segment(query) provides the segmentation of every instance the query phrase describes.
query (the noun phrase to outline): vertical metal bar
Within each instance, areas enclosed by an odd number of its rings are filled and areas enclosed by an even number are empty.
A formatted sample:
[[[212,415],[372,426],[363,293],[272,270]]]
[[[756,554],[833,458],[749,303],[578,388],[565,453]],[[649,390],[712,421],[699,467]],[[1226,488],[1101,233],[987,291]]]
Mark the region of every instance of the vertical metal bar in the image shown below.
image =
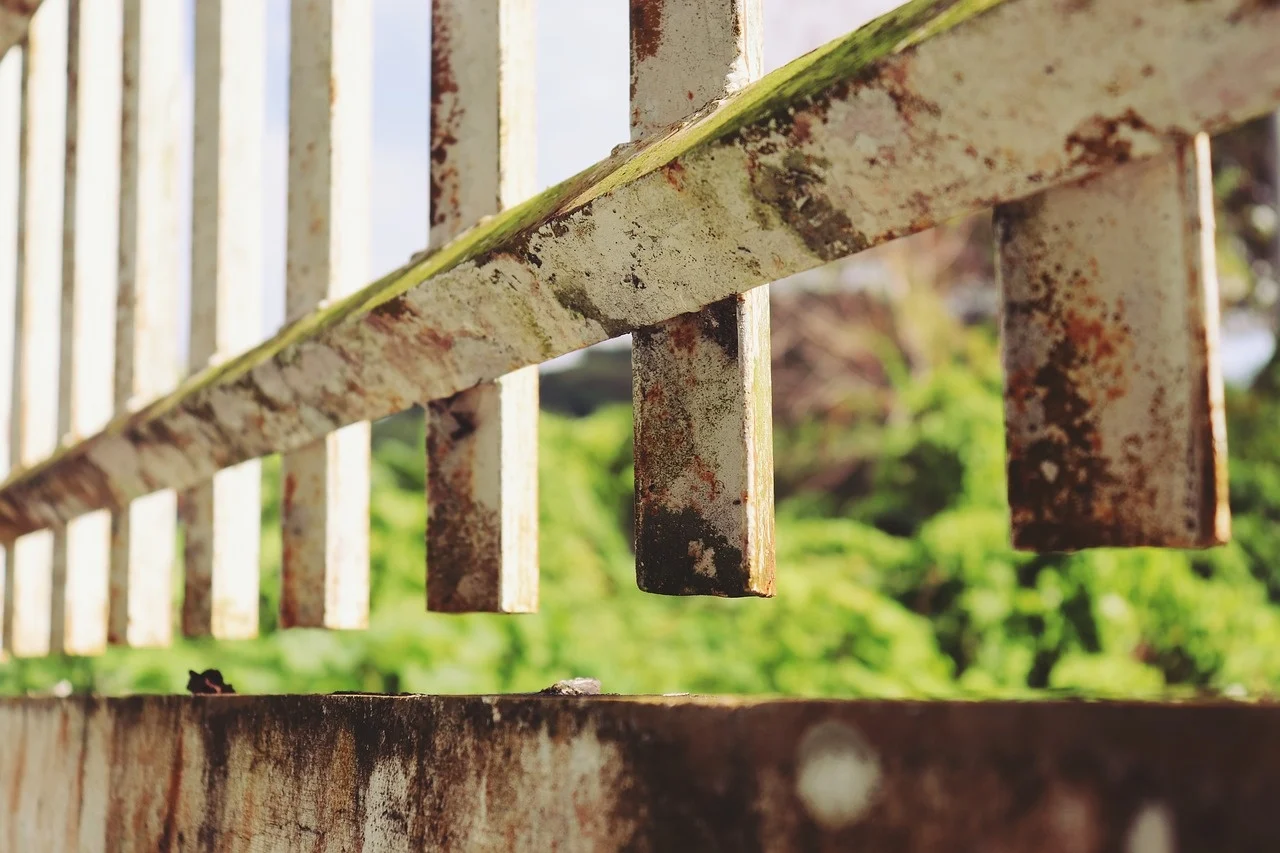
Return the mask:
[[[428,526],[428,609],[437,612],[535,612],[538,604],[538,492],[537,487],[538,369],[530,366],[427,406]],[[532,0],[434,0],[432,27],[431,184],[431,246],[443,245],[482,218],[529,197],[535,181],[534,67],[534,5]]]
[[[768,287],[761,287],[633,334],[632,360],[635,437],[635,535],[637,582],[643,591],[667,595],[772,596],[774,591],[774,541],[770,345]],[[762,65],[762,14],[760,0],[631,0],[631,119],[633,140],[645,136],[759,77]]]
[[[19,289],[17,317],[16,375],[17,411],[13,444],[19,464],[32,465],[50,454],[57,445],[57,390],[58,384],[64,144],[65,140],[67,11],[66,0],[48,0],[32,19],[23,69],[23,92],[18,267]],[[13,611],[11,652],[16,656],[48,655],[52,614],[53,531],[43,530],[18,538],[13,551]]]
[[[193,159],[192,289],[190,319],[189,371],[196,372],[217,359],[233,356],[255,344],[259,338],[262,269],[261,202],[265,67],[265,12],[259,0],[203,0],[195,5],[195,125]],[[240,639],[256,636],[258,628],[261,463],[254,459],[223,471],[184,496],[185,544],[185,584],[182,617],[183,635]]]
[[[22,108],[22,68],[25,50],[21,47],[12,47],[0,60],[0,471],[8,473],[16,456],[16,448],[11,443],[17,411],[15,404],[16,374],[15,340],[18,290],[17,260],[19,235],[20,149],[20,131]],[[0,571],[4,574],[0,595],[0,659],[4,658],[11,645],[13,618],[13,542],[6,542],[0,557]]]
[[[123,20],[123,110],[121,146],[120,229],[115,398],[116,410],[133,410],[170,389],[178,377],[176,295],[179,267],[177,157],[182,131],[176,109],[183,72],[184,5],[170,0],[125,0]],[[172,636],[172,573],[176,550],[176,493],[164,489],[133,501],[127,511],[113,514],[109,624],[109,643],[136,646],[167,646]]]
[[[297,318],[327,300],[348,294],[363,284],[368,268],[371,119],[371,10],[367,0],[292,0],[286,305],[288,318]],[[363,628],[367,623],[369,588],[369,510],[370,424],[358,423],[329,434],[325,439],[283,456],[283,585],[280,616],[283,627]]]
[[[1214,246],[1214,221],[1208,138],[1202,134],[1161,156],[1127,164],[1110,173],[996,209],[998,268],[1004,293],[1005,393],[1009,489],[1015,548],[1055,551],[1100,546],[1202,547],[1227,541],[1230,525],[1226,486],[1226,439],[1218,349],[1218,301]]]
[[[114,346],[115,262],[117,257],[122,23],[120,0],[70,0],[68,10],[66,148],[63,230],[62,302],[58,430],[63,439],[78,439],[98,431],[111,418]],[[106,647],[111,514],[99,510],[71,520],[64,529],[55,530],[53,573],[54,589],[51,647],[57,652],[80,655],[100,654]]]

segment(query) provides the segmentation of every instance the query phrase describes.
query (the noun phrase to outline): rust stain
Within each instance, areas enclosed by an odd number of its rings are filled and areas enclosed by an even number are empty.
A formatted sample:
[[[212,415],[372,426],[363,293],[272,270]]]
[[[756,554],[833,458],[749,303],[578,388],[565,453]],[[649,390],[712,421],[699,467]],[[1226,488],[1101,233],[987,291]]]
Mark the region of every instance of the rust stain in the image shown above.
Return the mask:
[[[452,64],[452,28],[446,4],[432,3],[431,86],[430,155],[434,168],[429,170],[429,213],[431,226],[443,226],[460,207],[459,189],[460,181],[456,168],[448,164],[450,153],[458,143],[456,132],[464,109],[458,99],[459,87]]]
[[[662,172],[667,181],[678,191],[684,191],[684,178],[685,170],[683,164],[676,160],[662,167]]]
[[[938,104],[923,97],[914,90],[908,79],[913,58],[910,54],[902,54],[872,65],[862,83],[877,86],[883,90],[893,102],[899,114],[908,127],[914,126],[917,116],[922,114],[935,118],[941,115],[941,108]]]
[[[665,324],[665,331],[676,350],[686,354],[691,354],[695,352],[700,339],[701,313],[681,315]]]
[[[663,11],[665,0],[631,0],[630,9],[630,21],[632,52],[635,60],[642,62],[656,56],[660,48],[663,36]]]
[[[1092,291],[1099,274],[1096,261],[1085,270],[1044,271],[1027,297],[1006,303],[1005,328],[1008,352],[1016,352],[1033,340],[1051,342],[1044,358],[1023,369],[1008,369],[1005,400],[1008,408],[1008,486],[1016,546],[1045,551],[1063,551],[1086,547],[1130,545],[1150,541],[1147,514],[1134,508],[1154,505],[1158,488],[1149,471],[1152,459],[1177,457],[1185,441],[1176,432],[1183,421],[1162,389],[1157,390],[1147,416],[1148,430],[1109,447],[1099,429],[1099,417],[1107,404],[1126,397],[1134,372],[1143,366],[1134,362],[1131,326],[1126,322],[1123,298],[1110,307]],[[997,226],[1003,247],[1010,233],[1038,209],[1039,199],[999,208]],[[1029,237],[1022,243],[1018,264],[1043,270],[1046,247],[1035,249]],[[1043,417],[1030,420],[1033,402]]]
[[[766,837],[769,849],[932,850],[943,837],[953,849],[1068,851],[1132,849],[1135,826],[1163,814],[1180,850],[1268,850],[1275,837],[1272,793],[1280,782],[1280,709],[1264,704],[1204,702],[1169,705],[1118,703],[775,701],[574,696],[402,697],[362,696],[232,697],[214,704],[183,697],[0,701],[0,718],[31,742],[29,767],[61,768],[36,779],[56,790],[67,755],[51,743],[45,715],[65,711],[87,726],[98,702],[106,719],[105,739],[82,756],[109,771],[104,828],[78,827],[89,846],[159,848],[166,814],[171,849],[226,850],[246,838],[290,838],[300,849],[557,849],[571,832],[573,846],[614,850],[755,850]],[[865,777],[874,763],[876,787],[854,821],[837,826],[814,811],[813,787],[802,778],[815,757],[844,779]],[[27,796],[7,826],[46,826],[48,799]],[[861,746],[855,755],[821,748],[835,727],[854,734]],[[21,784],[12,752],[0,756],[0,782],[9,796]],[[168,790],[182,739],[190,739],[181,795]],[[489,806],[485,824],[476,826],[476,802]],[[389,777],[402,793],[378,796]],[[1010,762],[1009,755],[1036,755],[1035,762]]]
[[[812,117],[802,114],[797,114],[793,120],[789,136],[793,144],[802,145],[809,143],[812,138]]]
[[[497,612],[501,607],[501,521],[496,511],[479,503],[473,492],[473,457],[477,450],[476,435],[479,413],[474,408],[475,396],[470,390],[430,404],[431,419],[426,441],[429,466],[427,537],[427,607],[434,612]]]
[[[166,851],[180,848],[182,839],[176,828],[183,795],[182,781],[184,766],[184,738],[180,736],[175,739],[173,755],[170,765],[168,781],[164,788],[164,797],[165,805],[162,829],[157,849]]]
[[[1065,142],[1065,150],[1072,158],[1072,165],[1085,165],[1096,168],[1125,163],[1131,159],[1132,142],[1122,135],[1122,131],[1156,134],[1156,129],[1130,108],[1122,114],[1114,117],[1094,116],[1068,135]]]
[[[297,571],[292,570],[297,561],[293,546],[293,536],[282,535],[282,589],[280,599],[280,622],[285,626],[300,626],[303,615],[300,603],[303,593],[301,587],[304,582]],[[281,520],[293,517],[297,485],[296,474],[288,473],[285,478],[282,493]]]
[[[722,486],[713,469],[701,456],[695,455],[692,460],[692,471],[696,479],[702,484],[706,491],[705,500],[709,503],[715,502],[719,496]]]
[[[27,737],[18,737],[14,746],[17,756],[11,763],[12,770],[10,774],[10,788],[8,800],[8,815],[15,815],[19,813],[19,807],[21,800],[22,782],[27,776],[26,768],[27,764]]]
[[[451,335],[443,334],[428,326],[422,326],[417,330],[415,337],[419,345],[427,352],[435,354],[447,353],[455,347],[455,340]]]
[[[370,310],[362,319],[364,323],[380,333],[386,335],[391,335],[406,325],[420,323],[417,313],[412,308],[405,297],[401,296],[384,302]],[[443,343],[442,339],[437,338],[429,343]]]

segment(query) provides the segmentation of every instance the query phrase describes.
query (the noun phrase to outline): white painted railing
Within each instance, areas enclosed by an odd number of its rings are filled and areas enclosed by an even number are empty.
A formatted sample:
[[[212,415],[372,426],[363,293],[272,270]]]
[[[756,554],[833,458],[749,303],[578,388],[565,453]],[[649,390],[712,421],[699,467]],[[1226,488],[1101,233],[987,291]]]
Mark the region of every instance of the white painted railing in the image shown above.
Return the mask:
[[[1280,7],[1227,0],[1068,4],[1047,0],[908,6],[759,80],[760,0],[632,0],[632,142],[572,180],[533,197],[532,0],[434,0],[430,250],[362,290],[369,224],[371,11],[364,0],[294,0],[291,27],[287,327],[257,346],[264,23],[256,0],[196,0],[194,127],[180,127],[171,108],[180,76],[181,5],[167,0],[45,0],[30,22],[0,17],[0,69],[0,301],[0,403],[11,425],[0,437],[13,471],[0,488],[0,541],[6,542],[4,649],[15,655],[98,652],[107,644],[166,645],[172,632],[170,579],[179,523],[186,540],[182,633],[244,638],[257,633],[259,456],[283,453],[283,627],[363,628],[368,618],[369,422],[423,402],[427,411],[429,609],[444,612],[524,612],[537,609],[537,364],[612,336],[634,334],[638,584],[651,593],[768,597],[774,590],[768,283],[964,213],[995,208],[1004,291],[1010,491],[1016,545],[1039,550],[1115,545],[1208,546],[1228,537],[1207,135],[1272,110],[1280,100]],[[191,258],[181,258],[176,153],[188,133],[195,139]],[[192,278],[189,364],[177,364],[176,289],[184,263]]]

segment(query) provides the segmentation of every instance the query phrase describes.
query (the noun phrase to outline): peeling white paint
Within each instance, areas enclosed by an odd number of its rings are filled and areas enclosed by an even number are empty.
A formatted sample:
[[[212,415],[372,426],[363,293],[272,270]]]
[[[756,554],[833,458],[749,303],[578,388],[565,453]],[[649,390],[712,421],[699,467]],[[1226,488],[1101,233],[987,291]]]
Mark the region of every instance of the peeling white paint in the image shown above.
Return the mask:
[[[92,435],[109,421],[113,413],[113,381],[118,252],[123,10],[120,0],[70,0],[68,12],[68,83],[61,333],[58,429],[64,440]],[[51,645],[55,653],[89,655],[102,653],[106,647],[111,538],[110,513],[98,511],[70,520],[65,529],[54,531],[54,591]]]
[[[202,0],[195,6],[195,125],[193,158],[192,287],[188,368],[192,373],[256,344],[260,320],[263,243],[261,216],[265,67],[265,13],[259,0]],[[261,465],[256,459],[225,470],[184,496],[185,577],[182,623],[183,635],[241,639],[258,635],[261,492]]]
[[[761,287],[632,335],[633,397],[635,445],[635,542],[637,577],[639,588],[656,594],[773,595],[773,482],[768,289]],[[709,5],[698,0],[631,0],[631,112],[633,141],[642,139],[714,100],[725,97],[761,75],[764,15],[759,0],[730,0]],[[645,266],[638,264],[632,274],[638,281],[649,277]],[[694,274],[715,275],[714,271],[694,270]]]
[[[526,367],[427,406],[428,458],[427,609],[440,612],[536,612],[538,605],[538,449],[539,383],[537,367]],[[534,29],[535,9],[532,0],[436,0],[433,4],[431,137],[431,246],[444,246],[471,225],[529,197],[535,181]]]
[[[286,313],[291,320],[305,316],[324,301],[352,293],[368,273],[372,12],[366,0],[292,0]],[[282,455],[283,499],[281,517],[283,546],[281,624],[286,627],[363,628],[368,619],[370,425],[359,421],[334,432],[331,420],[306,446]],[[282,377],[287,387],[326,386],[336,389],[344,364],[332,353],[305,353],[292,365],[299,378]],[[255,420],[263,409],[250,402],[235,410]]]
[[[123,0],[123,118],[121,127],[119,288],[115,354],[115,403],[117,412],[126,412],[171,390],[180,375],[175,319],[179,265],[178,246],[179,198],[175,160],[183,131],[176,112],[182,73],[183,9],[165,0]],[[132,646],[168,646],[172,635],[172,576],[177,534],[177,495],[172,490],[150,491],[113,516],[107,641]]]

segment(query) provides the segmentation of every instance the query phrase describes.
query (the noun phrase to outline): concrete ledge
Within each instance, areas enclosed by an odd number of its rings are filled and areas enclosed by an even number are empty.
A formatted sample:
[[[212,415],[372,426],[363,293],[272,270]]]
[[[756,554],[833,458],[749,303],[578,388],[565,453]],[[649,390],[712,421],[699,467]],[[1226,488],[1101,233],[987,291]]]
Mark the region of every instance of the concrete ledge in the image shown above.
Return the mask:
[[[1280,850],[1275,798],[1280,788],[1280,707],[1241,704],[965,703],[750,701],[704,698],[544,697],[212,696],[0,700],[0,849],[12,851],[187,850],[588,850],[1131,851],[1137,853]]]

